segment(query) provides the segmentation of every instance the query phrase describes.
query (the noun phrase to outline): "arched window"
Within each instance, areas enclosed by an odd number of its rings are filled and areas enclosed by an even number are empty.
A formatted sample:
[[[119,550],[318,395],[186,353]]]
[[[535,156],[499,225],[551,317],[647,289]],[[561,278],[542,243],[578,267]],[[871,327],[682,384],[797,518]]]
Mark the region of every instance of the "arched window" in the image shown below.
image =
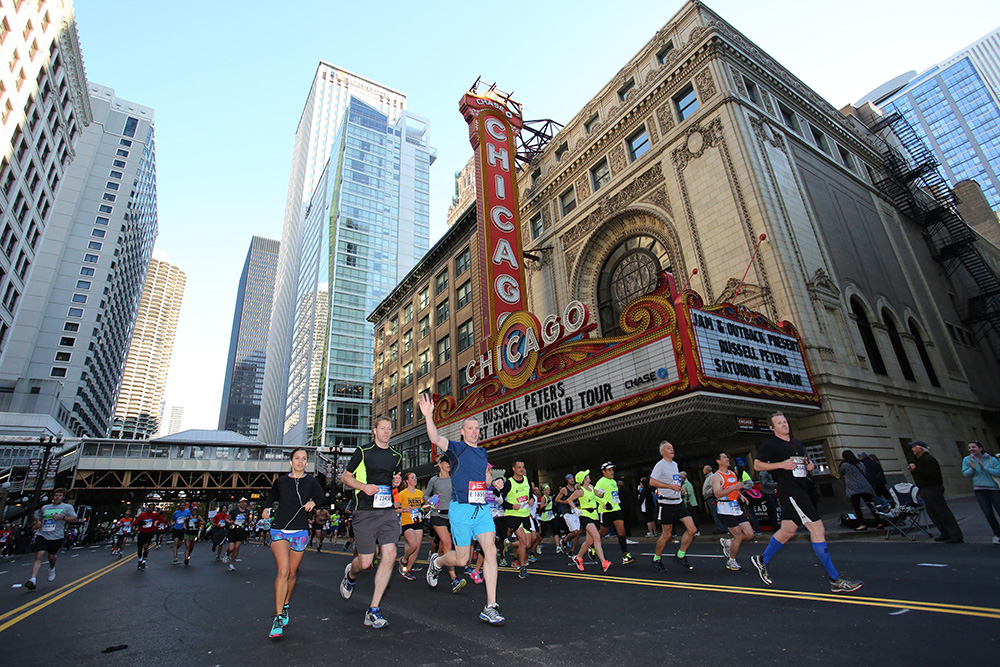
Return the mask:
[[[875,339],[870,322],[861,303],[856,297],[852,297],[850,301],[852,313],[855,315],[857,325],[873,372],[880,375],[887,375],[887,371]]]
[[[931,383],[935,387],[940,387],[939,381],[934,369],[918,328],[912,318],[909,322],[909,333],[913,336],[919,356]]]
[[[882,319],[888,330],[888,333],[892,347],[905,379],[911,381],[915,381],[915,377],[904,348],[901,339],[894,321],[891,315],[887,309],[883,308],[882,313]]]
[[[653,291],[658,284],[657,273],[663,270],[670,270],[670,259],[666,248],[656,239],[647,235],[637,235],[627,239],[617,246],[607,259],[601,269],[597,287],[597,304],[602,335],[609,336],[620,335],[619,317],[624,307],[637,298]]]

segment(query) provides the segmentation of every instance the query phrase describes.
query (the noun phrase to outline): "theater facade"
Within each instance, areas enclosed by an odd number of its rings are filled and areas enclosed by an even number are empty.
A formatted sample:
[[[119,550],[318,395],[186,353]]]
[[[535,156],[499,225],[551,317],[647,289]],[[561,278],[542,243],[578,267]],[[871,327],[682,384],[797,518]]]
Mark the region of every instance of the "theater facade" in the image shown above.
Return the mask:
[[[435,418],[443,433],[455,438],[462,419],[475,416],[496,466],[522,459],[540,482],[611,459],[628,479],[648,473],[661,440],[674,442],[678,459],[695,477],[720,449],[750,465],[771,413],[782,410],[818,465],[817,480],[825,494],[842,493],[834,475],[844,449],[877,455],[891,480],[906,478],[910,439],[931,442],[951,493],[970,492],[960,472],[961,450],[970,438],[996,448],[1000,405],[995,330],[969,322],[972,282],[928,241],[927,227],[886,190],[887,163],[899,158],[900,145],[877,125],[878,109],[835,109],[701,2],[689,2],[653,36],[527,166],[513,160],[521,106],[494,88],[469,91],[461,100],[475,154],[477,199],[369,318],[375,326],[375,414],[391,415],[408,465],[429,474],[432,454],[416,404],[420,391],[437,395]],[[976,251],[997,266],[998,249],[979,238]]]

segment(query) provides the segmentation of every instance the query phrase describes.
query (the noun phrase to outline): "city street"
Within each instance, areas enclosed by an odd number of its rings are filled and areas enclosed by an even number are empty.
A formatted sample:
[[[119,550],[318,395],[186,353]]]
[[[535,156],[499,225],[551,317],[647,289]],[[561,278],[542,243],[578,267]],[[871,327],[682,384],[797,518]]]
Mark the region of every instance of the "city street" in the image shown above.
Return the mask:
[[[27,579],[31,561],[26,555],[0,564],[0,660],[9,665],[305,665],[364,660],[366,664],[524,664],[557,665],[758,663],[841,664],[854,660],[885,665],[946,664],[959,656],[972,665],[995,659],[1000,615],[999,547],[989,544],[948,545],[876,538],[830,542],[835,564],[847,575],[865,579],[867,585],[855,594],[832,594],[808,543],[796,540],[785,547],[770,564],[774,587],[763,586],[749,557],[764,550],[766,536],[740,553],[741,573],[726,571],[716,537],[702,536],[687,554],[696,569],[684,573],[667,557],[667,573],[658,575],[649,564],[652,542],[644,539],[632,548],[638,563],[602,574],[594,563],[582,574],[549,545],[525,582],[509,569],[500,571],[499,598],[507,624],[491,628],[477,618],[485,597],[481,587],[471,583],[453,596],[443,574],[441,588],[429,591],[422,577],[410,583],[395,575],[381,607],[391,625],[378,631],[361,624],[372,588],[371,574],[362,574],[351,601],[342,601],[337,590],[348,555],[339,551],[306,554],[291,606],[291,623],[280,640],[267,639],[272,613],[274,561],[265,547],[245,546],[234,574],[215,561],[206,543],[197,544],[190,568],[172,564],[168,546],[150,554],[148,570],[136,571],[134,552],[117,561],[106,547],[76,549],[60,555],[57,580],[48,583],[44,564],[34,593],[15,586]],[[605,543],[610,557],[620,558],[617,544]]]

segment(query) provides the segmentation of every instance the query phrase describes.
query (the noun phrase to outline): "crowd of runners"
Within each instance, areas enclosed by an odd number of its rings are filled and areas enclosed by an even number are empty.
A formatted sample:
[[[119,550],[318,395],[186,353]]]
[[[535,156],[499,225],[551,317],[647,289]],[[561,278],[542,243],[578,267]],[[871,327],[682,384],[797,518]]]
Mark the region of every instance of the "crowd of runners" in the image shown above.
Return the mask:
[[[306,472],[309,452],[299,447],[290,454],[290,472],[278,476],[257,514],[246,497],[203,516],[197,503],[182,503],[169,515],[148,504],[133,517],[128,511],[113,524],[113,554],[119,558],[134,539],[138,570],[145,569],[150,548],[160,549],[168,529],[172,540],[173,564],[189,566],[197,542],[208,541],[216,560],[234,572],[243,544],[254,537],[270,548],[276,564],[274,614],[268,636],[280,638],[289,624],[289,605],[304,552],[312,545],[321,552],[327,538],[336,544],[342,532],[353,558],[346,564],[338,591],[345,600],[351,600],[359,577],[373,570],[373,587],[363,615],[363,625],[381,629],[389,624],[380,606],[392,576],[413,582],[421,572],[429,588],[438,588],[444,572],[448,590],[456,594],[470,582],[483,586],[486,601],[478,618],[494,626],[504,622],[497,594],[498,567],[511,566],[526,580],[546,538],[582,572],[589,561],[607,572],[610,568],[636,566],[626,535],[626,518],[612,460],[604,462],[598,470],[582,470],[566,476],[559,488],[530,484],[523,460],[514,460],[508,476],[492,469],[486,450],[478,446],[479,424],[474,418],[463,421],[457,442],[441,436],[433,422],[433,400],[423,395],[418,405],[425,418],[428,438],[439,453],[436,473],[421,490],[415,472],[402,470],[402,454],[390,445],[392,421],[380,416],[373,421],[373,442],[356,449],[340,479],[349,495],[347,508],[337,508],[317,480]],[[826,544],[823,524],[811,499],[807,481],[813,466],[802,443],[791,436],[786,418],[778,412],[770,418],[774,434],[762,442],[753,465],[758,472],[768,472],[776,483],[782,519],[763,552],[749,558],[764,584],[772,585],[770,568],[774,557],[800,526],[807,528],[814,553],[828,575],[832,592],[854,592],[864,583],[844,576],[834,566]],[[693,570],[686,553],[700,534],[684,499],[683,479],[671,442],[663,441],[649,480],[660,530],[650,566],[660,573],[669,569],[662,557],[677,525],[683,529],[671,567]],[[755,532],[747,513],[746,482],[733,471],[728,454],[719,451],[707,482],[721,523],[730,534],[717,540],[728,570],[739,571],[741,547]],[[33,574],[22,586],[33,590],[44,557],[49,556],[48,581],[56,579],[56,560],[67,526],[77,521],[73,507],[63,501],[64,489],[55,489],[51,503],[36,511]],[[424,570],[419,567],[425,534],[432,539]],[[605,538],[614,531],[619,551],[612,554],[605,549]]]

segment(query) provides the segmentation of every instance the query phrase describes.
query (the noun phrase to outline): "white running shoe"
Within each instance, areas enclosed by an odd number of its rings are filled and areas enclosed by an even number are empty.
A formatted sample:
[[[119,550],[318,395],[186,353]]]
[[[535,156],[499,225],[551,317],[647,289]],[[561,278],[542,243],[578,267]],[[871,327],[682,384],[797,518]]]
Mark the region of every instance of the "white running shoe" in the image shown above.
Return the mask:
[[[47,578],[50,582],[55,580],[56,576],[56,570],[53,568],[51,568],[48,573],[48,577]]]

